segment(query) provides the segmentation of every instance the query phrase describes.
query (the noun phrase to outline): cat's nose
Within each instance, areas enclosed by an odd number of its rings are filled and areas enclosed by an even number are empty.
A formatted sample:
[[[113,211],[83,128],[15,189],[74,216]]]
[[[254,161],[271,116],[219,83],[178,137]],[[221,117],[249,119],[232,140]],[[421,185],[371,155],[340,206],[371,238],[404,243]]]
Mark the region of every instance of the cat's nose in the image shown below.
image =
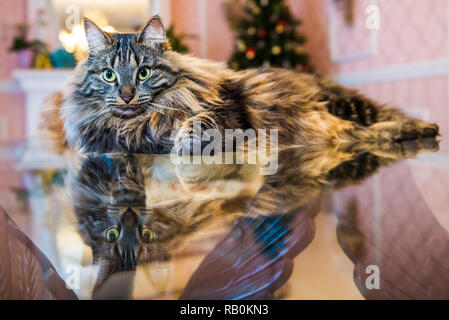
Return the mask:
[[[133,85],[126,84],[128,85],[124,85],[119,88],[119,95],[122,100],[127,104],[134,98],[136,93],[135,88]]]

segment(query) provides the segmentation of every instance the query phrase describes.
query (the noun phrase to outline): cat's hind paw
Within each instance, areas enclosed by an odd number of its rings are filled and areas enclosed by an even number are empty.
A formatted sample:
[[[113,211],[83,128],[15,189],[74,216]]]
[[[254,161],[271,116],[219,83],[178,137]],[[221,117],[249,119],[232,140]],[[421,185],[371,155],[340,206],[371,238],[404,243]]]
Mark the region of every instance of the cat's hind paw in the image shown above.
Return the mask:
[[[415,121],[405,122],[401,127],[400,130],[394,140],[397,142],[416,140],[430,138],[436,138],[439,134],[439,129],[438,125]]]

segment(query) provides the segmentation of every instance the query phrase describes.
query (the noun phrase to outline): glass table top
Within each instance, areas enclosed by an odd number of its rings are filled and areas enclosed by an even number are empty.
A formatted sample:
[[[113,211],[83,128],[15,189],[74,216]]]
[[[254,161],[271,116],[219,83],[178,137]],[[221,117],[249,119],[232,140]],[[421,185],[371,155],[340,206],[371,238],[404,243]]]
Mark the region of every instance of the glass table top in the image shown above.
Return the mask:
[[[68,299],[425,299],[449,299],[449,220],[448,195],[449,167],[435,139],[378,145],[328,146],[309,146],[281,150],[276,160],[276,170],[267,175],[260,164],[219,164],[189,157],[177,157],[176,161],[169,155],[119,154],[67,154],[63,160],[64,165],[19,170],[22,188],[2,188],[1,236],[2,273],[10,286],[9,297]],[[20,206],[13,206],[4,194],[13,193]],[[14,282],[18,276],[21,280],[21,287]]]

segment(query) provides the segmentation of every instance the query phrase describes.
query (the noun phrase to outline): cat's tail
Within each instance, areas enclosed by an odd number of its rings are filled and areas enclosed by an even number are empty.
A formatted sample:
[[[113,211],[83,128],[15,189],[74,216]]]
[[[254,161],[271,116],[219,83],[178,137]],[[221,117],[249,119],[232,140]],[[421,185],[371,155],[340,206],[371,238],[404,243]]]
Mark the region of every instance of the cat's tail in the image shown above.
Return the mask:
[[[63,100],[62,96],[62,92],[57,92],[48,97],[45,102],[40,116],[39,131],[39,136],[44,140],[44,146],[52,152],[61,154],[68,149],[68,144],[65,136],[64,127],[64,123],[61,117],[60,112]]]

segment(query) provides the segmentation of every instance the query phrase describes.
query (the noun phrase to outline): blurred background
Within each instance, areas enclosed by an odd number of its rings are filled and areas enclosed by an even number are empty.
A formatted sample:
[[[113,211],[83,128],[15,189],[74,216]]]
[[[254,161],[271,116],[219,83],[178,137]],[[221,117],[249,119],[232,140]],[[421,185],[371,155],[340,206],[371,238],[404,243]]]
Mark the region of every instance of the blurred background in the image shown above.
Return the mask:
[[[449,198],[440,192],[449,185],[449,36],[449,0],[285,0],[82,0],[0,0],[0,204],[30,235],[39,225],[29,223],[26,211],[48,211],[52,203],[29,201],[38,186],[50,186],[60,181],[58,168],[63,168],[62,159],[45,152],[37,135],[39,112],[45,97],[61,89],[75,63],[86,55],[86,45],[80,21],[83,16],[91,18],[107,31],[134,32],[153,14],[161,14],[175,49],[195,56],[228,63],[234,70],[267,64],[325,75],[345,85],[359,89],[378,102],[393,104],[414,116],[440,124],[442,138],[441,151],[410,162],[421,191],[442,220],[449,215]],[[372,200],[371,207],[382,210],[382,195],[394,193],[389,177],[377,176],[365,190],[364,196]],[[338,251],[336,240],[319,234],[312,246]],[[352,275],[347,260],[348,272],[343,275],[339,289],[343,288]],[[317,266],[305,263],[303,272],[316,270]],[[353,287],[346,297],[361,297]],[[319,292],[319,285],[309,289],[310,297]],[[327,285],[329,279],[319,277],[317,281]],[[398,204],[404,210],[413,203]],[[327,297],[334,297],[331,289]],[[324,258],[314,258],[322,263]]]

